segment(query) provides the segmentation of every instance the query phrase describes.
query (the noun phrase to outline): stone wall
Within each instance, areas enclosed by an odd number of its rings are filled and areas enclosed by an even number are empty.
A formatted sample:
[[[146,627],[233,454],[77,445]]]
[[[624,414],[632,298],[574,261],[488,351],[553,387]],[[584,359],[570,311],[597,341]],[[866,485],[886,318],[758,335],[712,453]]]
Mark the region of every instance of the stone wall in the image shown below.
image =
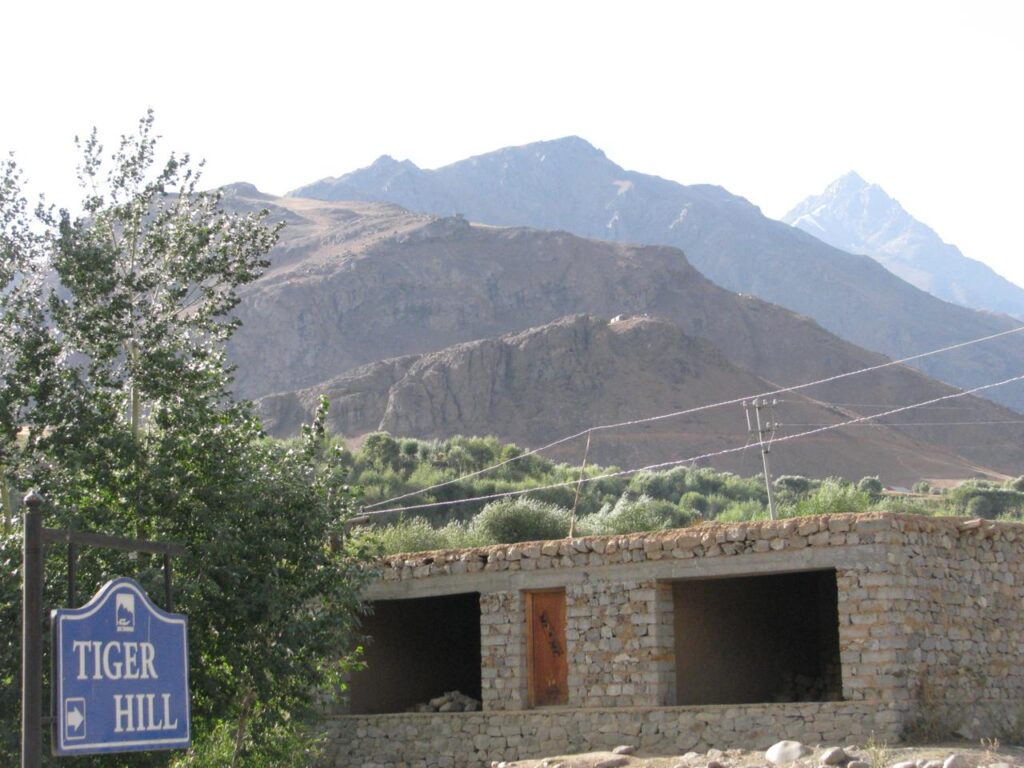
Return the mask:
[[[602,749],[628,743],[649,754],[681,755],[690,750],[705,751],[711,747],[765,749],[780,738],[793,738],[809,744],[863,742],[873,734],[878,741],[896,741],[900,731],[883,702],[864,701],[790,704],[659,708],[549,709],[511,713],[411,714],[333,717],[324,723],[329,745],[322,765],[340,768],[476,768],[489,765],[491,760],[507,761]]]
[[[1024,533],[1017,526],[1005,527],[979,521],[967,524],[938,519],[909,526],[898,520],[894,537],[902,543],[898,566],[910,593],[902,608],[898,629],[906,645],[899,648],[899,662],[907,671],[905,683],[912,705],[910,725],[927,731],[953,728],[973,738],[1024,736],[1024,561],[1021,556]]]
[[[905,727],[939,726],[989,738],[1024,732],[1024,670],[1019,662],[1024,645],[1024,527],[1013,524],[869,513],[698,527],[667,532],[577,539],[396,556],[387,559],[368,596],[374,600],[480,592],[483,713],[438,716],[420,715],[355,716],[331,721],[332,748],[364,756],[383,755],[376,765],[476,765],[491,760],[612,745],[631,735],[645,748],[684,751],[695,746],[760,746],[782,737],[818,741],[856,739],[873,731],[879,739],[895,740]],[[661,708],[675,701],[675,646],[671,584],[679,580],[822,570],[835,570],[843,702]],[[566,640],[569,663],[569,709],[527,710],[525,590],[565,588],[567,606]]]
[[[616,582],[596,580],[572,585],[567,589],[567,620],[566,637],[569,654],[569,703],[578,707],[655,706],[674,703],[674,654],[671,585],[650,580]]]
[[[524,596],[518,592],[505,591],[484,594],[480,596],[481,614],[481,677],[482,705],[485,710],[513,710],[524,709],[527,705],[525,615]]]

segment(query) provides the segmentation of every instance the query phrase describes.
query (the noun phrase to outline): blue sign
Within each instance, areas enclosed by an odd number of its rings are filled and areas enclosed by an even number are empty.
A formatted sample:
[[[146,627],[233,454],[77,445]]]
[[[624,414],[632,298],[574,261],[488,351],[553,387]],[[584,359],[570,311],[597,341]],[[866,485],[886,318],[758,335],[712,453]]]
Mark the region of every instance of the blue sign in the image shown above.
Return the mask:
[[[56,756],[184,748],[190,745],[190,709],[188,675],[187,616],[163,612],[153,604],[141,586],[130,578],[118,578],[105,584],[88,604],[78,609],[62,609],[51,612],[54,635],[54,700],[53,751]]]

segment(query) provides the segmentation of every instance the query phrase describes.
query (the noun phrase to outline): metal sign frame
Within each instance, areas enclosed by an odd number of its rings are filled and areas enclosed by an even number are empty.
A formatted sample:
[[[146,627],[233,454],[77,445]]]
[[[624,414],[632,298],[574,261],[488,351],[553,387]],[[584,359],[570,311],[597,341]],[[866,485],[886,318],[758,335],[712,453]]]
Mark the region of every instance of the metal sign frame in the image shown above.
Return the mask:
[[[187,549],[181,544],[149,541],[77,531],[43,528],[42,515],[43,497],[33,491],[24,497],[23,555],[22,560],[22,600],[21,751],[21,768],[41,768],[43,714],[42,651],[44,553],[46,544],[64,542],[68,544],[69,572],[68,576],[69,602],[74,604],[76,589],[75,576],[78,545],[100,546],[130,552],[145,552],[164,555],[164,585],[169,610],[173,610],[171,587],[172,575],[170,557],[184,555]]]

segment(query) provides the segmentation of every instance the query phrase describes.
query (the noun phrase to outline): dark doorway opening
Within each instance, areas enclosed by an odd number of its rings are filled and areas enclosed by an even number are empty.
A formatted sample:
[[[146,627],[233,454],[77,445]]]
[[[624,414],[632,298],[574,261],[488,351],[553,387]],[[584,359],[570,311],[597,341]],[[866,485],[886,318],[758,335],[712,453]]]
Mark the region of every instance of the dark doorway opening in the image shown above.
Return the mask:
[[[678,705],[689,705],[841,700],[842,691],[839,643],[836,575],[834,570],[682,581],[673,583],[676,666],[676,696]]]
[[[457,691],[478,701],[481,696],[481,646],[479,593],[470,593],[438,597],[379,601],[372,602],[372,614],[364,618],[363,627],[368,639],[363,658],[367,667],[353,675],[349,687],[349,711],[354,714],[375,714],[403,712],[448,692]]]

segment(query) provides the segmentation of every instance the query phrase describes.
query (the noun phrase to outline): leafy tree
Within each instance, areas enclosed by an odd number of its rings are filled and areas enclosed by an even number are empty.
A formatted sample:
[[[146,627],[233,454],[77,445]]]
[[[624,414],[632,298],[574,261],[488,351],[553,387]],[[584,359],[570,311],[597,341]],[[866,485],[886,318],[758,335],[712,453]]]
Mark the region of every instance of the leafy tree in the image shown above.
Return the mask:
[[[801,475],[781,475],[773,481],[773,486],[780,491],[785,491],[795,495],[807,494],[813,488],[813,482],[808,478]]]
[[[982,495],[978,495],[970,498],[965,507],[966,514],[971,517],[978,518],[990,518],[994,516],[995,505],[989,497]]]
[[[158,159],[151,114],[107,156],[95,133],[81,144],[82,216],[41,208],[32,213],[20,191],[20,173],[12,161],[0,169],[0,441],[0,475],[10,488],[38,487],[47,499],[47,524],[184,542],[189,554],[175,562],[178,609],[189,615],[193,711],[197,734],[231,732],[230,765],[266,760],[281,740],[303,739],[302,718],[312,689],[337,683],[354,638],[357,598],[367,552],[340,536],[351,498],[344,483],[350,459],[324,436],[324,408],[300,441],[286,445],[266,440],[247,405],[232,402],[224,346],[236,325],[229,313],[239,300],[239,289],[260,275],[277,234],[263,213],[235,214],[220,208],[220,193],[199,190],[200,174],[185,155]],[[16,600],[17,570],[12,568],[21,532],[16,528],[0,540],[0,684],[17,678],[18,621],[7,621]],[[160,563],[99,549],[86,549],[79,564],[80,592],[86,596],[114,575],[132,575],[159,597]],[[14,762],[9,747],[17,727],[18,707],[0,699],[0,763]],[[53,553],[47,565],[47,604],[64,605],[61,553]],[[163,765],[172,757],[155,753],[115,759],[126,765]]]
[[[396,469],[400,455],[400,445],[388,432],[374,432],[367,436],[362,446],[361,457],[368,465],[380,471]]]
[[[860,479],[857,485],[857,489],[868,494],[875,499],[881,496],[883,490],[883,486],[880,480],[877,476],[867,476]]]

